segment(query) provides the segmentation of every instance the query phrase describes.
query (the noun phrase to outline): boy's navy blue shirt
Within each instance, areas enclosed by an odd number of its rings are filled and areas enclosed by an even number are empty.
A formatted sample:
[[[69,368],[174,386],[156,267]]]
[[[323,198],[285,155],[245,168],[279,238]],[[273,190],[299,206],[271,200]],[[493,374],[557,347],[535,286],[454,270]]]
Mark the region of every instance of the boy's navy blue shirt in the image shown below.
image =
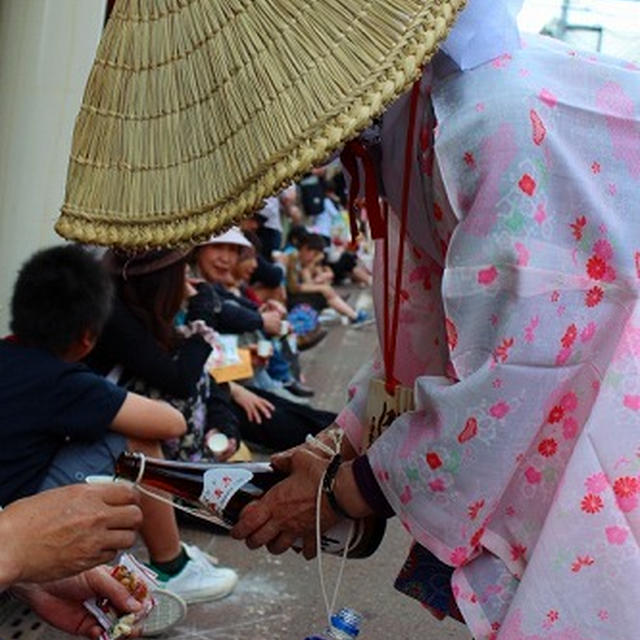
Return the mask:
[[[125,399],[126,392],[80,363],[67,363],[44,350],[23,346],[8,340],[0,340],[0,505],[4,506],[16,499],[35,493],[46,475],[49,466],[57,452],[65,443],[74,440],[94,441],[100,438],[106,433]]]

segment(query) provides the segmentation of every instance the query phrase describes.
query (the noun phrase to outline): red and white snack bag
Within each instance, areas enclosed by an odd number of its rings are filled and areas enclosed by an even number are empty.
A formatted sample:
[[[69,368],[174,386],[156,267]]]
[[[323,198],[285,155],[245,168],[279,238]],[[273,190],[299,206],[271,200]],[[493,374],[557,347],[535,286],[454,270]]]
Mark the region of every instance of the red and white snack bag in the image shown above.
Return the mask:
[[[124,585],[135,599],[143,606],[137,613],[122,614],[116,610],[107,598],[92,598],[82,604],[95,616],[99,623],[105,630],[99,640],[118,640],[130,637],[132,633],[149,614],[155,605],[152,589],[156,584],[156,574],[137,560],[134,556],[124,552],[120,558],[117,565],[112,568],[111,575]]]

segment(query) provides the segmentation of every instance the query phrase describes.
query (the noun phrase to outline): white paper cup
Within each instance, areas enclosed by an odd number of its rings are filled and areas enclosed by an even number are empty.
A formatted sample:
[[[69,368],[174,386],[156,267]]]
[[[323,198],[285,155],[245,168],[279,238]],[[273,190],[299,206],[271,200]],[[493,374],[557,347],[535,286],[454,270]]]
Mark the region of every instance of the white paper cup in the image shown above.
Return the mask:
[[[216,456],[221,454],[227,450],[229,446],[229,440],[227,436],[222,433],[213,433],[207,437],[206,443],[209,450]]]
[[[273,351],[272,345],[269,340],[259,340],[257,344],[257,355],[262,358],[267,358],[271,356]]]
[[[290,324],[287,320],[283,320],[281,321],[280,330],[280,336],[285,336],[290,332],[291,326],[290,328]]]

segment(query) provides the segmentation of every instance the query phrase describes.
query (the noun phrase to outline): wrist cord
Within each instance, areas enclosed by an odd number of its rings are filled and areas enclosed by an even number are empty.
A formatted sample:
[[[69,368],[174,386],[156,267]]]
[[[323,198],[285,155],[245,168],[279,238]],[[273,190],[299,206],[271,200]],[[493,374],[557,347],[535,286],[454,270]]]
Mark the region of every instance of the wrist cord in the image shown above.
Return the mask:
[[[350,543],[354,529],[354,521],[351,521],[334,588],[331,603],[329,600],[325,582],[321,546],[322,537],[321,526],[321,508],[324,480],[327,470],[326,468],[319,483],[316,499],[316,546],[319,580],[329,626],[331,626],[331,619],[336,603],[342,580]],[[332,458],[340,454],[342,441],[344,433],[341,429],[335,429],[328,432],[333,440],[331,447],[309,434],[306,438],[306,443],[328,455]]]

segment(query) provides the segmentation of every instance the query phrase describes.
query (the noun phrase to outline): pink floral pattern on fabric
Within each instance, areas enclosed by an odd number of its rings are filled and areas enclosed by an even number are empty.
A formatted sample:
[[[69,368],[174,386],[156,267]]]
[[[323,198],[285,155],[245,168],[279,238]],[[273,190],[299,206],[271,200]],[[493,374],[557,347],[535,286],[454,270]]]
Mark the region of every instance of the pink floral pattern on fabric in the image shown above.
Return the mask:
[[[640,75],[634,66],[573,51],[551,41],[533,37],[521,49],[470,71],[439,77],[437,65],[430,80],[432,104],[422,95],[423,120],[415,142],[419,162],[412,177],[409,233],[396,373],[404,385],[415,385],[417,411],[399,417],[369,451],[369,459],[388,500],[416,541],[454,569],[452,591],[474,638],[484,640],[627,640],[637,637],[640,626],[640,364],[640,227],[636,216],[640,191]],[[400,184],[405,128],[383,128],[383,173],[392,209],[399,210],[396,184]],[[371,367],[354,382],[356,391],[343,421],[353,442],[358,442]],[[389,123],[406,120],[407,101],[391,106]],[[375,299],[379,314],[385,303],[378,278]],[[397,227],[393,227],[391,256],[397,255]],[[439,124],[431,142],[434,116]]]

